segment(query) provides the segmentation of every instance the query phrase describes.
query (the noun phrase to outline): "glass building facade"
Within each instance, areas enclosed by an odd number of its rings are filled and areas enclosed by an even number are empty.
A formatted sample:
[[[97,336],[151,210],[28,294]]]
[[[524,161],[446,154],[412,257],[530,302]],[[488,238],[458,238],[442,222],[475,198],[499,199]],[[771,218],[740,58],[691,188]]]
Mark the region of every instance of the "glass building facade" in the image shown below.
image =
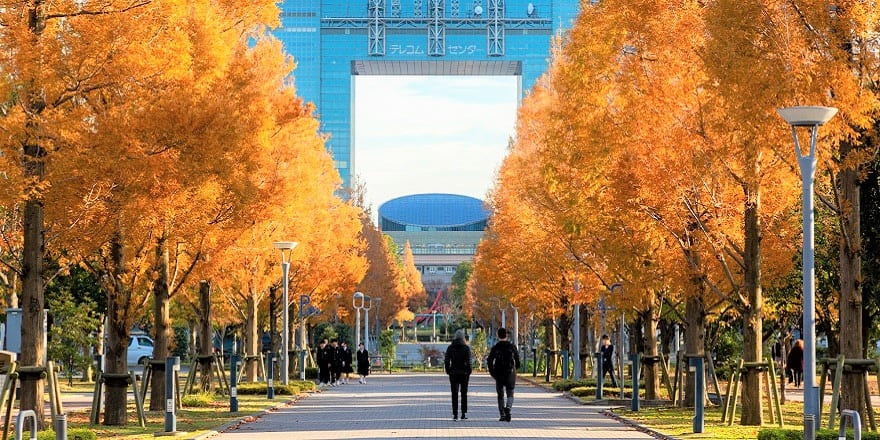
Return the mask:
[[[355,158],[353,128],[355,75],[513,75],[519,78],[521,96],[546,70],[553,36],[569,27],[579,11],[580,0],[286,0],[281,3],[281,27],[273,32],[297,64],[294,80],[299,94],[316,105],[323,131],[331,135],[328,144],[345,186],[350,186]]]
[[[421,232],[435,231],[440,232],[471,231],[482,231],[486,229],[489,215],[481,200],[467,196],[450,194],[420,194],[405,196],[393,199],[381,205],[379,209],[379,217],[380,229],[384,232],[400,231]]]

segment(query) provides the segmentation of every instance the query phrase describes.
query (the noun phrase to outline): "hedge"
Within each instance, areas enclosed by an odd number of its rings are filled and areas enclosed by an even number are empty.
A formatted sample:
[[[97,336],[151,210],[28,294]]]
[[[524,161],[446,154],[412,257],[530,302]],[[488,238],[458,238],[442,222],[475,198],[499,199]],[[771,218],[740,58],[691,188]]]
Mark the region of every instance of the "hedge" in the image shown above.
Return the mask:
[[[67,437],[68,440],[97,440],[97,435],[89,429],[83,428],[78,428],[74,429],[69,429],[67,432],[68,436]],[[55,432],[51,430],[38,432],[37,440],[55,440],[56,436]]]
[[[765,429],[758,432],[758,440],[799,440],[803,439],[803,430],[774,428],[772,429]],[[816,440],[838,440],[839,431],[835,430],[821,429],[816,434]],[[880,440],[880,433],[876,432],[862,431],[862,440]],[[852,429],[847,431],[847,439],[852,439],[854,438]]]

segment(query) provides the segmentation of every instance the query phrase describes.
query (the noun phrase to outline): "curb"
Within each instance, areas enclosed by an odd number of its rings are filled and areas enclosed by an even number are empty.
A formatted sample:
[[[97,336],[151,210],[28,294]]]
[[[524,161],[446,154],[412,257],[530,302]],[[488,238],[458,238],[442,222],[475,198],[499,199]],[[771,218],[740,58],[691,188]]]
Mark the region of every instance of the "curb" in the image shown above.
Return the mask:
[[[627,425],[639,431],[647,434],[655,438],[663,440],[680,440],[676,437],[673,437],[647,427],[633,420],[614,413],[612,409],[601,410],[600,413],[623,424]]]
[[[219,427],[194,437],[189,438],[189,440],[204,440],[220,434],[238,426],[256,421],[266,415],[284,407],[287,407],[307,397],[315,392],[321,392],[320,390],[316,390],[309,393],[301,393],[289,400],[280,403],[257,413],[243,416],[236,420],[231,421]]]

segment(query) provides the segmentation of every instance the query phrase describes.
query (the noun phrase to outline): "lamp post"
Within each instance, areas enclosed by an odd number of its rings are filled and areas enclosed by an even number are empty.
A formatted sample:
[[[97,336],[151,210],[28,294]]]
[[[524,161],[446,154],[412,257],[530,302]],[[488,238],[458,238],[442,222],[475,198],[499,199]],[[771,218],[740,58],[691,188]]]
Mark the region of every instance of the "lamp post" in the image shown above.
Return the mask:
[[[829,121],[837,112],[837,108],[813,106],[800,106],[777,109],[779,113],[791,127],[795,150],[800,168],[802,181],[803,245],[802,281],[803,289],[804,388],[804,425],[805,439],[813,440],[819,421],[819,405],[818,390],[815,383],[816,362],[815,341],[815,296],[814,273],[814,208],[813,195],[816,166],[816,148],[818,127]],[[797,136],[797,127],[806,127],[810,129],[810,144],[808,153],[804,154]]]
[[[282,259],[283,284],[282,313],[282,322],[283,326],[282,335],[282,350],[281,369],[282,373],[281,380],[283,385],[288,385],[289,341],[289,301],[288,282],[290,262],[290,257],[293,250],[298,244],[297,242],[284,241],[280,242],[274,242],[273,246],[281,251]]]
[[[355,328],[356,332],[355,339],[356,339],[355,343],[358,344],[361,342],[360,335],[360,311],[364,308],[365,296],[362,292],[355,292],[353,296],[353,307],[356,311],[356,323]]]
[[[623,310],[621,307],[620,314],[619,343],[618,349],[617,351],[619,360],[618,363],[618,372],[620,381],[621,390],[625,389],[623,380],[624,374],[624,365],[625,357],[623,353],[624,349],[625,315]],[[612,293],[619,288],[622,295],[624,291],[623,285],[620,283],[612,284],[609,289]],[[623,391],[621,391],[621,396],[623,396]]]
[[[376,306],[375,316],[376,314],[376,319],[375,334],[377,338],[376,351],[378,352],[379,347],[380,323],[380,306],[382,298],[375,298],[374,300],[376,303],[375,308]]]
[[[436,321],[437,311],[433,309],[432,314],[432,342],[436,342],[437,341],[436,336]]]
[[[372,299],[368,296],[363,297],[365,301],[364,312],[364,333],[365,347],[369,352],[370,346],[369,326],[370,328],[369,311],[372,306]]]

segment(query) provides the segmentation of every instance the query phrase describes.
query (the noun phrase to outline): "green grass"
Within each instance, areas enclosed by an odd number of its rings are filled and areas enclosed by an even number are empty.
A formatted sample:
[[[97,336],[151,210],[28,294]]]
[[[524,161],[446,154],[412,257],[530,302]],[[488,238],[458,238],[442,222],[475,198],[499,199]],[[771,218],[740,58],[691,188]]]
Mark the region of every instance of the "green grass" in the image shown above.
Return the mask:
[[[684,439],[757,439],[759,430],[775,427],[779,425],[769,423],[769,413],[765,402],[765,426],[740,426],[737,423],[742,410],[738,408],[733,427],[721,422],[721,407],[707,407],[705,412],[704,427],[704,432],[700,434],[694,434],[692,421],[694,414],[693,408],[676,408],[672,407],[652,408],[644,408],[637,412],[626,410],[614,410],[615,414],[631,419],[645,426],[665,434]],[[789,402],[782,405],[782,412],[786,427],[799,428],[802,423],[803,411],[803,405],[799,402]]]
[[[269,400],[263,395],[238,395],[239,411],[234,414],[229,412],[229,397],[216,396],[203,407],[185,407],[177,412],[177,429],[188,433],[187,438],[191,438],[209,431],[230,422],[256,414],[291,399],[290,395]],[[132,402],[128,407],[128,425],[119,427],[112,427],[101,425],[89,426],[89,411],[69,413],[68,418],[69,428],[87,428],[96,433],[98,438],[111,438],[124,440],[147,439],[154,439],[153,433],[164,431],[164,412],[160,411],[146,412],[147,422],[146,428],[142,428],[138,425],[136,411]],[[307,385],[301,388],[311,389]]]

